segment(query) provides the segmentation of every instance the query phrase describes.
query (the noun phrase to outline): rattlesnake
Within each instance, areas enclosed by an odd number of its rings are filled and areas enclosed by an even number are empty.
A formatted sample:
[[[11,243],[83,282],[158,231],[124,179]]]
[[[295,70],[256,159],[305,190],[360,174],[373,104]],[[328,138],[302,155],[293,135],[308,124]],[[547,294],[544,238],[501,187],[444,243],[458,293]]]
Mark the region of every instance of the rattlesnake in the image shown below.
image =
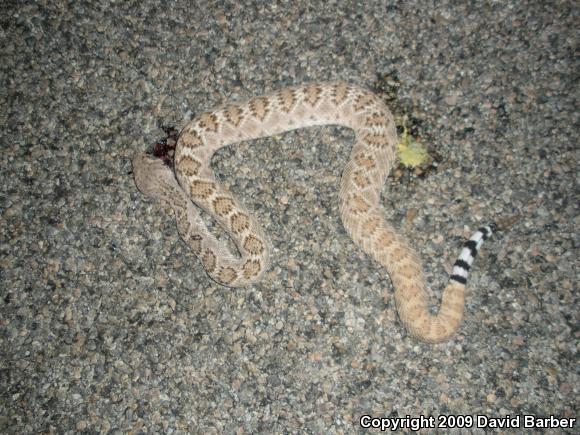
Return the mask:
[[[229,104],[198,116],[181,130],[175,151],[174,162],[175,174],[163,161],[148,154],[139,153],[132,161],[136,186],[145,194],[165,202],[174,209],[180,235],[197,256],[212,279],[226,286],[243,286],[256,282],[269,266],[269,242],[253,217],[214,176],[210,166],[210,158],[220,148],[236,142],[270,136],[298,128],[332,124],[345,126],[354,130],[357,137],[342,177],[339,197],[341,218],[348,233],[355,243],[386,268],[395,289],[395,299],[399,316],[412,335],[428,342],[444,341],[455,332],[463,316],[465,282],[473,259],[484,240],[492,234],[491,226],[482,227],[467,242],[454,266],[449,284],[443,292],[441,306],[436,316],[429,312],[420,260],[408,243],[385,219],[380,203],[380,195],[385,179],[395,162],[396,128],[392,114],[374,93],[344,83],[312,83],[301,86],[286,88],[272,94],[253,98],[243,104]],[[210,214],[225,230],[236,244],[240,255],[234,255],[209,231],[193,203]]]

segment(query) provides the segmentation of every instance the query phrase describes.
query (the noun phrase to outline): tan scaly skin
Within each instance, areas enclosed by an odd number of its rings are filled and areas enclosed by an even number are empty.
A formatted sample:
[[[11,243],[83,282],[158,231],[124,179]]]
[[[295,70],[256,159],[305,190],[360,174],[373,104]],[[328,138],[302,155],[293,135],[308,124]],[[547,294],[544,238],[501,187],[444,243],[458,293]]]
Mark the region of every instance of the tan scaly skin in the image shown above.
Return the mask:
[[[230,144],[274,135],[294,129],[331,124],[345,126],[354,130],[356,137],[350,158],[342,175],[340,191],[340,208],[343,224],[355,243],[387,269],[394,286],[396,305],[400,317],[411,335],[428,342],[440,342],[452,336],[461,322],[464,306],[464,278],[452,279],[444,291],[438,315],[429,313],[420,259],[406,241],[385,219],[380,202],[380,195],[385,179],[395,163],[396,129],[392,114],[374,93],[345,83],[314,83],[288,88],[238,104],[229,104],[196,117],[180,133],[175,152],[175,173],[159,159],[146,154],[139,154],[132,160],[136,185],[144,194],[166,202],[174,209],[180,235],[200,259],[210,278],[226,286],[245,286],[257,281],[269,265],[269,243],[257,222],[241,203],[215,178],[210,166],[211,157],[219,149]],[[200,216],[198,207],[209,213],[230,235],[241,255],[234,255],[210,233]],[[482,240],[492,233],[487,227],[483,232]],[[456,265],[455,270],[467,277],[468,265],[463,273]],[[470,255],[465,249],[460,258]]]

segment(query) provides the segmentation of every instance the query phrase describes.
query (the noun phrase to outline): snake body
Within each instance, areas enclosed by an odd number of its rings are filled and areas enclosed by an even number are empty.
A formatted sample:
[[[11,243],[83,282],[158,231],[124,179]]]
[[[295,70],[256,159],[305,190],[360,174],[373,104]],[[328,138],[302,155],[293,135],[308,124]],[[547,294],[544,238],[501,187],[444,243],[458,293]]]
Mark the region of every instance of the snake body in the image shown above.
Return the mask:
[[[359,87],[338,83],[314,83],[282,89],[269,95],[255,97],[244,103],[231,103],[196,117],[181,131],[175,151],[174,172],[158,158],[140,152],[133,160],[134,177],[138,188],[147,195],[169,204],[174,210],[180,235],[198,257],[211,278],[226,286],[245,286],[257,281],[269,265],[269,242],[253,216],[215,177],[210,167],[211,156],[219,149],[233,143],[275,135],[294,129],[331,124],[345,126],[354,130],[356,138],[340,184],[340,210],[342,221],[349,235],[358,246],[385,267],[393,283],[398,314],[411,334],[430,343],[448,339],[457,329],[463,316],[465,286],[469,269],[483,241],[492,234],[491,226],[481,228],[467,242],[454,266],[449,283],[443,292],[441,305],[436,316],[429,312],[421,263],[418,256],[405,239],[385,218],[380,202],[380,195],[386,178],[395,163],[397,138],[395,122],[391,113],[376,95]],[[199,209],[206,211],[225,229],[238,248],[239,255],[234,254],[209,231],[199,214]]]

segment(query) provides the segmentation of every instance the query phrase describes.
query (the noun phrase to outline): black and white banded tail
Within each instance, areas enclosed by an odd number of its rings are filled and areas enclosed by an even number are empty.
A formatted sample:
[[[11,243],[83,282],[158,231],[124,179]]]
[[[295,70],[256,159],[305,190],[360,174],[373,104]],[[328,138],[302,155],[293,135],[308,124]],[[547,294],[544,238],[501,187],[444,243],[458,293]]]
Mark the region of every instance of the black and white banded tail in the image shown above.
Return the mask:
[[[459,256],[454,265],[453,272],[450,279],[464,285],[466,284],[470,268],[472,263],[484,241],[488,239],[493,234],[494,226],[490,225],[491,226],[485,226],[476,231],[465,244]]]

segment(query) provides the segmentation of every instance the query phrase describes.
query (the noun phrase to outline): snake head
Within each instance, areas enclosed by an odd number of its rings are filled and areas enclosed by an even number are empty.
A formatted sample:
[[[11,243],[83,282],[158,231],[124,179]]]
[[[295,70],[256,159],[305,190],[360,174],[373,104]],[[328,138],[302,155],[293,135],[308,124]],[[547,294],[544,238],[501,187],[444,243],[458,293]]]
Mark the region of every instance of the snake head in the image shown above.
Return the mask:
[[[164,186],[172,186],[178,184],[172,169],[165,164],[163,160],[151,154],[139,153],[132,160],[133,173],[136,185],[140,191],[146,195],[159,199],[163,199],[164,195],[162,188]]]

